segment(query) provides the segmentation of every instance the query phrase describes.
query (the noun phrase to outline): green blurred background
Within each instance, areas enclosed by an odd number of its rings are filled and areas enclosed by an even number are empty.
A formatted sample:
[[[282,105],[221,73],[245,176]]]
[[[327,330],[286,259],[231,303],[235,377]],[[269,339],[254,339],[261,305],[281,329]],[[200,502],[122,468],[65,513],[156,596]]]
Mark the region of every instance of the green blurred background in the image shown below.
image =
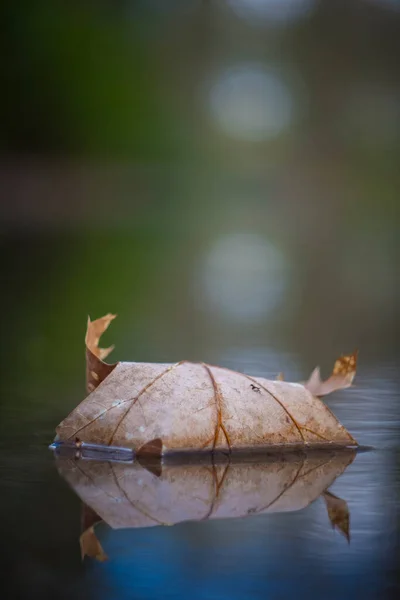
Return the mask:
[[[319,2],[315,0],[105,1],[22,0],[6,2],[1,9],[5,18],[1,105],[1,230],[4,283],[2,298],[7,342],[5,356],[6,374],[11,375],[17,363],[26,380],[69,382],[82,370],[82,340],[87,313],[94,317],[111,310],[121,315],[110,334],[117,343],[116,358],[145,360],[214,359],[228,347],[269,347],[283,353],[295,351],[309,366],[359,345],[363,358],[397,350],[398,300],[400,93],[398,58],[400,51],[400,14],[395,0]]]
[[[0,153],[2,292],[2,337],[0,429],[3,450],[2,477],[8,488],[1,498],[7,510],[18,507],[9,528],[32,527],[31,515],[23,520],[26,497],[37,503],[43,492],[42,450],[52,438],[55,426],[84,396],[84,333],[88,313],[94,318],[110,311],[119,314],[104,342],[116,344],[114,359],[171,362],[185,358],[222,364],[259,375],[272,376],[282,370],[288,378],[301,380],[319,363],[326,373],[338,354],[360,348],[360,376],[374,366],[395,363],[399,356],[399,308],[400,76],[400,4],[394,0],[164,0],[5,0],[1,8],[3,27],[0,108]],[[44,536],[42,551],[52,555],[50,540]]]

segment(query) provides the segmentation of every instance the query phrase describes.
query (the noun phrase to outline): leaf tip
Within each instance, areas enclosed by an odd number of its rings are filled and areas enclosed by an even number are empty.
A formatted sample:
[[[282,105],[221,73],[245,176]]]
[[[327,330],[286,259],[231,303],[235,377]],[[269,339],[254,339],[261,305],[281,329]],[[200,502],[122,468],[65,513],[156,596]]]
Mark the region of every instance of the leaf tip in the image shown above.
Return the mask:
[[[341,355],[335,362],[333,370],[332,375],[341,375],[350,377],[354,378],[357,366],[358,354],[359,352],[357,348],[352,354],[348,355]]]
[[[356,372],[357,365],[358,349],[356,349],[351,355],[342,355],[335,361],[332,373],[328,379],[324,381],[321,378],[319,367],[316,367],[311,374],[308,380],[304,385],[313,395],[318,397],[326,395],[334,391],[347,388],[352,385]]]
[[[90,393],[101,383],[110,372],[114,369],[115,365],[108,365],[102,361],[114,350],[114,345],[107,348],[103,348],[99,347],[100,338],[107,329],[112,321],[118,316],[116,314],[108,313],[102,317],[93,321],[88,317],[86,334],[85,339],[86,349],[87,377],[87,388]]]
[[[107,352],[107,355],[113,348],[113,346],[107,349],[103,349],[99,348],[99,343],[100,339],[103,334],[108,328],[110,324],[117,316],[116,314],[108,313],[102,317],[93,321],[91,319],[88,315],[87,327],[85,341],[87,348],[96,356],[100,358],[100,355],[103,354],[103,358],[105,357],[104,353]]]
[[[80,537],[80,541],[81,555],[82,561],[87,556],[95,559],[100,562],[104,562],[108,560],[108,556],[104,551],[98,539],[94,530],[94,526],[90,526],[86,531],[84,531]]]

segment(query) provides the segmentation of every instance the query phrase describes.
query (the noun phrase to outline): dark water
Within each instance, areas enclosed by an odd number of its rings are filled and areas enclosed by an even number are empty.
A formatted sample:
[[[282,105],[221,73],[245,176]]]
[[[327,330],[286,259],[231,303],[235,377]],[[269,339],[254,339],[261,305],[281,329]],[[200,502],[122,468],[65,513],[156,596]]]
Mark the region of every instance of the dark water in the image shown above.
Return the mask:
[[[7,598],[197,598],[201,599],[262,598],[395,598],[400,590],[398,563],[400,546],[400,454],[399,437],[400,423],[399,380],[396,365],[387,362],[370,368],[361,367],[356,387],[334,395],[327,403],[361,444],[374,446],[373,450],[357,454],[353,462],[329,489],[348,503],[350,514],[350,543],[331,526],[323,499],[319,498],[301,510],[228,519],[186,522],[171,526],[113,529],[104,523],[96,527],[97,535],[108,557],[107,563],[80,557],[81,501],[57,473],[53,454],[47,449],[58,414],[66,412],[63,408],[51,409],[36,399],[35,411],[27,412],[26,399],[11,391],[2,415],[1,486],[3,569],[2,585]],[[31,403],[38,390],[31,390]],[[257,355],[252,364],[257,371]]]

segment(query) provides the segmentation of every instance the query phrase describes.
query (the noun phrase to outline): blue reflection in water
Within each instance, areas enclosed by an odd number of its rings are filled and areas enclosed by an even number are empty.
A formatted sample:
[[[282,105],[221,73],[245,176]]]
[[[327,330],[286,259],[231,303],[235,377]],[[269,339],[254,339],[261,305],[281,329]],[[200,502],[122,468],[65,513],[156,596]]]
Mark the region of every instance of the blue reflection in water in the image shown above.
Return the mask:
[[[334,397],[328,404],[362,444],[374,444],[376,451],[358,454],[355,460],[330,488],[333,493],[347,501],[350,512],[350,544],[336,531],[332,530],[324,503],[321,498],[298,512],[251,516],[244,518],[185,523],[170,527],[156,526],[148,528],[112,530],[103,523],[95,530],[109,558],[107,563],[85,560],[86,582],[97,598],[142,599],[176,598],[211,599],[254,599],[313,598],[324,600],[371,599],[395,597],[399,588],[398,557],[400,478],[400,463],[398,455],[398,437],[400,418],[400,404],[396,401],[399,387],[396,366],[385,365],[366,377],[361,377],[357,386]]]
[[[98,528],[97,533],[110,559],[108,563],[87,562],[89,583],[100,598],[192,598],[196,599],[283,598],[307,597],[328,599],[373,598],[384,597],[396,583],[395,559],[396,539],[396,521],[398,489],[393,489],[392,480],[399,481],[399,469],[390,451],[376,451],[358,455],[355,461],[331,488],[334,493],[346,499],[350,507],[351,541],[349,546],[345,539],[331,529],[324,503],[319,499],[306,509],[293,513],[254,516],[243,519],[231,519],[182,524],[172,527],[156,527],[141,529],[112,530],[103,524]],[[375,481],[371,481],[370,472],[376,473]]]

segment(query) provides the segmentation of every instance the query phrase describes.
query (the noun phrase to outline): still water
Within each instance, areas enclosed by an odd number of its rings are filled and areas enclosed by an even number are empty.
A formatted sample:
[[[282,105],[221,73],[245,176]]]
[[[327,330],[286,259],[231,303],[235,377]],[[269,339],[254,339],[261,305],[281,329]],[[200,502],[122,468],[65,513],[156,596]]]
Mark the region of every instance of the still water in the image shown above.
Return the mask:
[[[35,417],[23,410],[15,393],[2,417],[1,498],[3,521],[3,584],[6,598],[196,598],[200,599],[265,598],[395,598],[400,590],[399,572],[400,458],[399,433],[400,424],[399,381],[395,364],[386,363],[362,371],[354,388],[334,394],[327,402],[360,443],[375,448],[339,462],[319,459],[301,473],[314,471],[280,495],[279,478],[288,476],[270,459],[231,464],[224,476],[225,465],[217,465],[217,478],[225,477],[217,504],[207,511],[207,498],[203,498],[207,466],[179,470],[177,466],[164,466],[161,478],[139,466],[110,465],[84,461],[56,460],[47,447],[53,436],[51,422],[54,417],[38,405]],[[103,563],[87,557],[81,562],[79,539],[83,526],[81,501],[65,480],[74,485],[82,498],[99,506],[99,489],[104,488],[109,501],[107,518],[114,528],[103,522],[94,528],[108,560]],[[323,493],[327,485],[330,492],[347,502],[350,516],[350,542],[330,525]],[[113,486],[118,479],[125,490],[121,511],[115,511]],[[140,512],[132,510],[132,498],[139,499]],[[162,481],[170,484],[158,491],[153,487]],[[35,432],[27,437],[25,431],[34,423]],[[158,512],[154,521],[155,501],[158,493]],[[164,524],[181,521],[172,527]],[[110,482],[110,471],[116,479]]]

